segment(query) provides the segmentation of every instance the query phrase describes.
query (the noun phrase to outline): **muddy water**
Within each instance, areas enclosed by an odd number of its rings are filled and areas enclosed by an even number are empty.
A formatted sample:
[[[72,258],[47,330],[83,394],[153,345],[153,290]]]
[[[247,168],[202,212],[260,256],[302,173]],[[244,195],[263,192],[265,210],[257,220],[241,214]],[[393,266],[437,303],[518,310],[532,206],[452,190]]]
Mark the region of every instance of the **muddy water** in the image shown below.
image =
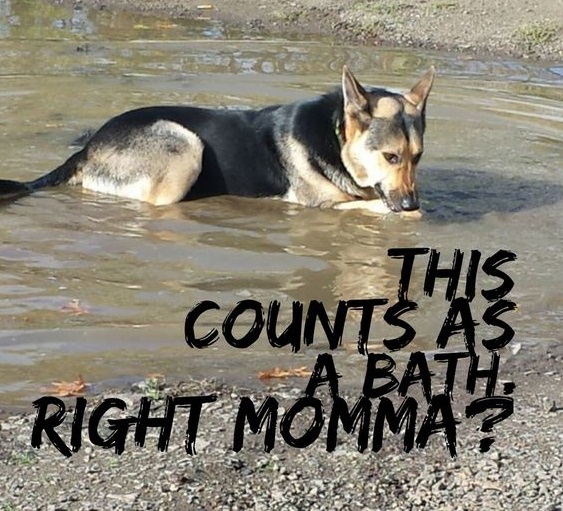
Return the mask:
[[[521,346],[561,339],[563,272],[561,203],[563,196],[563,68],[534,63],[486,61],[446,55],[334,45],[326,41],[271,40],[228,31],[220,25],[201,19],[190,24],[148,17],[68,9],[41,3],[0,1],[0,176],[31,179],[56,166],[71,153],[70,143],[82,130],[96,126],[118,112],[142,105],[191,103],[227,107],[247,107],[303,99],[337,84],[341,67],[346,62],[365,82],[399,88],[410,85],[432,63],[440,73],[429,105],[426,153],[420,170],[425,219],[416,221],[351,212],[307,210],[273,201],[218,198],[156,209],[125,200],[93,195],[70,188],[45,191],[0,209],[0,403],[24,403],[38,396],[51,380],[75,378],[78,373],[99,385],[142,379],[149,372],[163,373],[171,379],[216,376],[235,383],[257,384],[256,372],[277,365],[311,365],[316,353],[327,348],[321,334],[310,349],[298,355],[270,348],[264,338],[250,350],[235,350],[220,342],[208,350],[190,350],[183,341],[184,313],[204,298],[220,303],[225,312],[208,315],[207,326],[219,325],[226,312],[240,299],[280,300],[286,322],[291,301],[322,300],[331,315],[339,298],[395,297],[400,264],[385,257],[389,247],[422,246],[439,248],[447,265],[455,249],[479,249],[485,258],[503,247],[519,254],[509,271],[517,283],[512,295],[520,307],[509,316]],[[415,264],[410,296],[421,308],[409,317],[417,331],[416,348],[431,350],[447,309],[442,281],[432,299],[422,294],[426,261]],[[345,335],[347,348],[338,353],[339,371],[358,382],[364,362],[354,351],[356,317],[352,317]],[[383,310],[375,312],[369,346],[376,351],[382,338],[398,332],[382,325]],[[478,287],[493,287],[496,282],[479,274]],[[479,325],[477,339],[492,335]],[[483,303],[476,300],[475,317],[482,313]]]

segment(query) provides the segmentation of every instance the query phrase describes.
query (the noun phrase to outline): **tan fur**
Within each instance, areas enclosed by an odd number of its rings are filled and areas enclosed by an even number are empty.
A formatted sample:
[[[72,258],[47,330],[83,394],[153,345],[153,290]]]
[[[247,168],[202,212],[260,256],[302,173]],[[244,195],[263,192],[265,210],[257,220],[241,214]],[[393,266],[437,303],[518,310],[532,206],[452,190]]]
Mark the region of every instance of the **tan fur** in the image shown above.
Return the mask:
[[[341,150],[341,157],[344,164],[358,185],[362,187],[373,187],[379,179],[380,175],[378,169],[374,168],[372,164],[373,156],[372,152],[366,146],[365,142],[367,135],[365,131],[361,130],[356,130],[351,138],[347,139]]]
[[[392,118],[396,115],[401,111],[401,103],[397,99],[389,97],[384,97],[379,99],[376,106],[372,111],[373,117]]]
[[[412,103],[408,100],[406,96],[405,97],[403,103],[405,112],[409,115],[413,116],[417,115],[417,110],[418,112],[416,105]]]
[[[292,137],[288,137],[282,157],[285,161],[289,173],[290,185],[289,191],[281,198],[286,201],[314,207],[319,206],[325,206],[340,202],[350,201],[354,198],[343,191],[334,184],[311,167],[307,149],[298,141]]]
[[[126,150],[107,147],[91,151],[82,173],[82,187],[88,190],[137,200],[159,206],[175,203],[181,200],[196,180],[201,171],[201,159],[204,145],[197,135],[183,127],[170,121],[159,121],[150,126],[150,136],[145,138],[141,137]],[[166,150],[166,143],[175,143],[177,151]]]
[[[371,212],[377,214],[386,214],[390,212],[390,210],[381,199],[374,199],[370,200],[354,200],[347,202],[339,203],[335,205],[335,209],[344,210],[362,210]]]
[[[191,151],[187,151],[178,157],[170,158],[166,173],[160,181],[154,183],[146,201],[156,206],[172,204],[181,201],[191,187],[195,182],[201,171],[201,158],[196,156],[198,152],[196,149],[195,154]],[[202,146],[200,154],[203,150]]]
[[[424,109],[424,105],[432,87],[435,71],[433,67],[419,80],[419,82],[404,96],[409,102],[420,110]]]

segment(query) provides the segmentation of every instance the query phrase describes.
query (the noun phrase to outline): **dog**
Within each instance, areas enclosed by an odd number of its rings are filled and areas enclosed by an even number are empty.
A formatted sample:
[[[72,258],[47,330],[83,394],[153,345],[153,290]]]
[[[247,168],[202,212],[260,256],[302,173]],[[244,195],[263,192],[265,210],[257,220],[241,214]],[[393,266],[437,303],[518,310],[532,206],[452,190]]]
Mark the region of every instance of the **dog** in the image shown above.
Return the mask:
[[[158,207],[182,201],[220,195],[275,198],[309,207],[348,209],[362,208],[378,212],[416,212],[420,206],[415,171],[423,152],[426,104],[434,79],[434,68],[430,69],[408,93],[400,94],[381,88],[364,88],[344,65],[341,87],[314,99],[255,110],[222,110],[185,106],[154,106],[129,111],[111,119],[96,132],[81,149],[55,170],[31,182],[0,180],[0,199],[12,199],[30,194],[39,189],[65,184],[80,185],[86,190],[142,201]]]

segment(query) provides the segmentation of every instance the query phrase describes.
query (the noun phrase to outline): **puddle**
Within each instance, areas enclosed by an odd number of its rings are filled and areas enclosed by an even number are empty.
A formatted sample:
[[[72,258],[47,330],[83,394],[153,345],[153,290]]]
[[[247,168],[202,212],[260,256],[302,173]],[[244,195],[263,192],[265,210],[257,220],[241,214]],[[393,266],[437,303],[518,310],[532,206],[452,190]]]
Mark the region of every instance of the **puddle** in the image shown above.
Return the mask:
[[[287,318],[290,301],[322,300],[331,315],[339,299],[395,296],[400,265],[386,257],[388,247],[436,246],[450,262],[454,249],[480,249],[485,257],[504,247],[519,254],[510,271],[517,285],[511,296],[521,305],[509,320],[522,344],[561,339],[563,272],[561,202],[563,195],[563,76],[560,68],[513,61],[476,60],[452,55],[334,44],[330,41],[304,41],[258,38],[205,21],[183,22],[102,11],[73,10],[40,2],[0,0],[0,176],[31,179],[58,165],[72,152],[68,145],[78,134],[125,110],[145,105],[193,103],[218,107],[251,107],[308,98],[338,84],[342,64],[348,64],[363,82],[406,89],[433,63],[440,72],[429,104],[426,146],[420,180],[426,217],[421,222],[375,218],[361,213],[306,210],[277,202],[219,198],[156,209],[139,204],[62,188],[23,199],[0,210],[0,404],[29,403],[54,379],[72,380],[80,373],[89,381],[107,383],[137,380],[154,371],[173,379],[216,375],[234,383],[257,384],[256,372],[275,366],[312,364],[312,353],[297,356],[271,349],[264,341],[242,352],[219,343],[212,350],[189,350],[182,339],[185,313],[199,300],[214,300],[227,311],[239,300],[251,297],[267,305],[274,298],[287,306],[281,318]],[[416,317],[417,347],[430,350],[447,309],[445,301],[422,296],[423,266],[414,272],[410,296],[421,305]],[[352,350],[341,350],[336,362],[352,375],[361,373],[363,362]],[[375,343],[388,333],[375,313],[372,334]],[[84,314],[64,313],[61,308],[77,299]],[[309,350],[314,354],[327,346],[320,341]],[[352,327],[346,339],[356,338]]]

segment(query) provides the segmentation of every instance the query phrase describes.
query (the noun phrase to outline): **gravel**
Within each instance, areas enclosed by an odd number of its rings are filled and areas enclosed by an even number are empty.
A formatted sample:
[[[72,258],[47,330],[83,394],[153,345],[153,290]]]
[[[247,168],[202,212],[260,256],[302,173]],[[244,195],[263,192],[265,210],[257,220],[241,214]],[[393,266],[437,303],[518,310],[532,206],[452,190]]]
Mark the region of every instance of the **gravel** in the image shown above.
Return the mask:
[[[494,428],[495,441],[487,454],[479,451],[479,440],[485,434],[477,430],[480,420],[464,421],[458,426],[458,458],[452,459],[448,454],[441,434],[433,435],[425,449],[414,448],[409,454],[402,451],[402,435],[385,435],[383,449],[378,453],[356,451],[355,436],[339,432],[339,442],[334,452],[326,453],[326,422],[318,440],[305,450],[287,446],[278,433],[275,448],[269,454],[263,451],[264,434],[254,436],[246,429],[244,448],[236,454],[232,449],[232,436],[238,404],[242,396],[250,396],[256,404],[270,394],[286,409],[301,395],[307,381],[294,379],[259,389],[242,389],[211,381],[167,383],[162,389],[162,396],[218,394],[217,401],[204,406],[196,446],[198,455],[188,456],[184,448],[185,411],[178,413],[167,453],[156,450],[157,432],[149,430],[145,448],[135,446],[131,432],[122,456],[93,445],[85,438],[81,449],[70,458],[64,457],[45,439],[39,450],[31,448],[30,437],[35,417],[31,407],[18,413],[3,413],[0,423],[0,486],[5,489],[0,502],[1,510],[122,510],[245,509],[268,510],[386,510],[425,509],[448,510],[478,509],[497,510],[563,510],[562,346],[525,348],[501,367],[501,378],[513,378],[516,383],[514,415]],[[120,397],[135,409],[146,390],[142,384],[123,389],[106,389],[102,395],[87,395],[89,411],[106,397]],[[350,403],[355,402],[359,390],[350,388],[341,393]],[[453,408],[458,417],[467,397],[461,395]],[[154,414],[163,414],[163,399],[153,402]],[[64,422],[62,437],[69,440],[70,419]],[[319,396],[327,409],[330,397],[323,388]],[[304,431],[304,424],[295,423],[296,431]]]

